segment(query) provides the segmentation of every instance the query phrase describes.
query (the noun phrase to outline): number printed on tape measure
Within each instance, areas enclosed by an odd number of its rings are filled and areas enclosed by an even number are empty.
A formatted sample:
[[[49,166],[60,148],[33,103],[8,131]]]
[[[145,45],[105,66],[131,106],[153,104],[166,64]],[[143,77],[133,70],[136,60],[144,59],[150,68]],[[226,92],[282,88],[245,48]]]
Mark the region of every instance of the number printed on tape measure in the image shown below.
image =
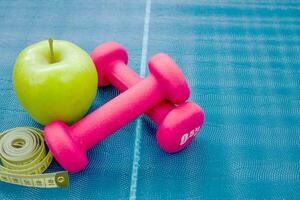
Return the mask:
[[[45,178],[45,181],[46,187],[56,187],[55,180],[52,178]]]
[[[14,177],[11,179],[14,184],[19,184],[17,185],[21,184],[21,179],[17,177]]]
[[[33,180],[34,186],[39,187],[45,187],[45,181],[41,178],[36,178],[34,179]]]
[[[27,178],[22,178],[23,185],[31,187],[34,186],[33,183],[33,181],[31,179]]]
[[[9,177],[5,175],[0,175],[0,180],[4,182],[10,182]]]

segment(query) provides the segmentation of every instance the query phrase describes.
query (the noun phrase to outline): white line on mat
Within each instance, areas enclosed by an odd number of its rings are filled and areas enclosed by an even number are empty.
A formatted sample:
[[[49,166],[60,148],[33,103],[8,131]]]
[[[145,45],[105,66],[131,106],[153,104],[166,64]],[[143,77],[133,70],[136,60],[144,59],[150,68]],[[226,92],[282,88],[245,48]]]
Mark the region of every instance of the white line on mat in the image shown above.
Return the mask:
[[[141,118],[138,118],[136,127],[135,136],[133,161],[132,170],[131,180],[130,193],[130,200],[135,200],[136,198],[137,184],[138,177],[138,173],[140,158],[140,151],[141,135],[142,125]],[[143,38],[142,51],[141,60],[140,71],[140,75],[141,77],[145,77],[146,71],[146,67],[147,53],[148,47],[149,27],[150,22],[151,4],[151,0],[146,0],[146,5],[144,23]]]

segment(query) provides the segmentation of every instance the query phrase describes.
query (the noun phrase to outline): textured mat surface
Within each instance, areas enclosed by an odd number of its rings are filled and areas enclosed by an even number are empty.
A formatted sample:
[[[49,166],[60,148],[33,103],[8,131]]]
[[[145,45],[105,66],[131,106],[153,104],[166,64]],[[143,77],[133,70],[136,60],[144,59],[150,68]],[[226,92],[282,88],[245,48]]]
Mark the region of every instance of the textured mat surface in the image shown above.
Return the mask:
[[[0,183],[0,199],[60,199],[64,198],[75,199],[243,199],[300,199],[300,189],[300,1],[294,1],[207,1],[118,1],[16,1],[0,0],[0,131],[17,126],[30,126],[41,127],[32,120],[19,104],[13,91],[11,78],[14,61],[18,53],[27,45],[50,37],[72,41],[89,52],[97,45],[108,40],[115,40],[123,44],[129,51],[130,65],[138,74],[147,74],[146,60],[159,51],[164,51],[173,57],[186,75],[192,91],[191,99],[201,105],[206,113],[206,120],[203,128],[196,140],[190,147],[180,153],[171,155],[163,152],[158,146],[155,140],[156,127],[147,117],[141,117],[120,130],[89,152],[90,163],[86,170],[71,176],[71,187],[67,189],[56,189],[52,190],[27,188]],[[109,87],[100,90],[90,110],[95,109],[119,93],[114,89]],[[56,171],[61,169],[55,162],[48,171]]]

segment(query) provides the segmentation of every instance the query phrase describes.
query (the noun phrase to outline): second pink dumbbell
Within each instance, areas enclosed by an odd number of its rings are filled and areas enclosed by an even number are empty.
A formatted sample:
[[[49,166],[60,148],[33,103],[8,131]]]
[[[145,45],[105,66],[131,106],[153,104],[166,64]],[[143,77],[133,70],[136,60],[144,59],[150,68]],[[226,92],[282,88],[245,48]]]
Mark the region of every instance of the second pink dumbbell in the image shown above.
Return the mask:
[[[151,73],[148,77],[105,104],[70,127],[59,121],[55,121],[46,126],[44,130],[44,136],[47,144],[54,157],[63,168],[70,172],[77,172],[85,168],[88,162],[86,151],[143,113],[152,108],[157,104],[165,99],[177,104],[183,103],[188,99],[190,92],[186,80],[184,76],[174,61],[170,57],[161,53],[154,56],[149,62],[149,69]]]
[[[147,114],[158,126],[157,134],[156,135],[157,141],[161,148],[170,153],[174,153],[183,149],[192,142],[202,126],[204,119],[204,112],[196,103],[188,102],[177,106],[167,101],[163,101],[147,112]],[[97,69],[98,75],[98,85],[102,87],[111,84],[122,92],[123,92],[130,88],[142,80],[136,73],[127,66],[128,56],[126,49],[121,45],[115,42],[107,42],[95,48],[91,54],[91,57]],[[161,63],[163,68],[165,63]]]

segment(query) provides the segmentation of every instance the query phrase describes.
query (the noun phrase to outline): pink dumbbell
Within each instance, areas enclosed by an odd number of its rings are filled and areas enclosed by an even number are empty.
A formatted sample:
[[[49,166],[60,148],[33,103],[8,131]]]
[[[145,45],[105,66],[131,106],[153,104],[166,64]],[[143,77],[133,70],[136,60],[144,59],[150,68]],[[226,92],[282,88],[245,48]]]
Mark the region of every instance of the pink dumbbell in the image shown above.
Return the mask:
[[[204,112],[197,104],[189,102],[177,106],[167,101],[163,101],[146,113],[159,127],[156,136],[158,144],[167,152],[172,153],[178,152],[190,144],[193,140],[202,126],[204,119]],[[95,48],[91,55],[92,60],[93,60],[98,72],[98,86],[106,86],[110,83],[122,92],[133,86],[143,80],[132,70],[127,66],[128,56],[126,49],[116,42],[107,42]]]
[[[86,152],[88,150],[107,137],[157,104],[165,99],[167,99],[176,104],[185,102],[189,98],[190,91],[184,76],[174,61],[170,57],[161,53],[154,56],[149,63],[149,69],[151,73],[149,76],[118,96],[111,100],[70,127],[59,121],[55,121],[46,126],[44,130],[44,136],[50,150],[60,165],[69,172],[77,172],[85,168],[88,163]]]

